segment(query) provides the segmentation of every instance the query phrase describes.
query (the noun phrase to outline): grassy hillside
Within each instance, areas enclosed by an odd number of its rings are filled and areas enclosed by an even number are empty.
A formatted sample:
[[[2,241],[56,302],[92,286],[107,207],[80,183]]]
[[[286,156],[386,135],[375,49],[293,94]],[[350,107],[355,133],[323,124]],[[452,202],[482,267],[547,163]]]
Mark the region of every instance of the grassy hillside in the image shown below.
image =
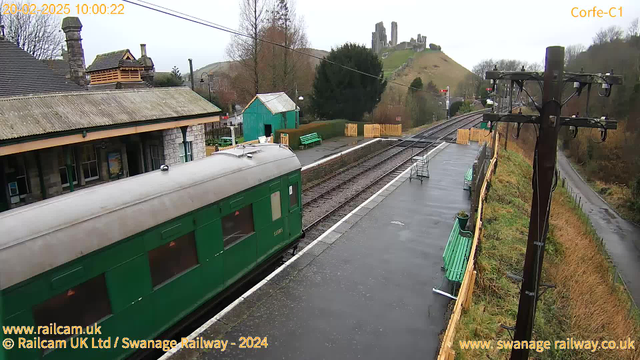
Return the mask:
[[[555,284],[558,288],[547,291],[538,304],[533,340],[561,340],[571,337],[577,340],[610,340],[637,339],[640,333],[638,315],[629,311],[630,302],[620,285],[612,283],[610,265],[602,247],[596,240],[595,233],[588,221],[563,188],[559,187],[554,193],[549,233],[544,260],[542,282]],[[484,217],[484,228],[477,258],[478,275],[470,309],[462,314],[456,336],[456,359],[508,359],[509,351],[494,349],[475,350],[460,350],[458,340],[511,340],[510,334],[501,325],[514,326],[517,312],[520,285],[507,277],[508,273],[521,274],[527,236],[531,195],[531,165],[520,153],[520,149],[513,143],[512,151],[501,151],[497,171],[491,182],[491,189],[487,196]],[[530,351],[530,357],[537,359],[637,359],[638,352],[626,350],[601,350],[594,352],[583,350],[555,350],[552,345],[551,349],[541,352]]]
[[[427,84],[430,80],[434,82],[438,88],[444,89],[448,85],[453,94],[455,87],[471,72],[440,51],[425,50],[414,54],[412,64],[405,69],[396,73],[394,79],[396,81],[405,84],[410,84],[413,79],[417,77],[421,77],[424,84]],[[393,59],[388,62],[393,65]],[[387,62],[384,62],[386,71]]]
[[[387,77],[395,70],[404,64],[409,58],[413,57],[416,53],[412,50],[399,50],[397,51],[392,51],[388,52],[388,56],[386,58],[382,59],[383,65],[384,76]]]

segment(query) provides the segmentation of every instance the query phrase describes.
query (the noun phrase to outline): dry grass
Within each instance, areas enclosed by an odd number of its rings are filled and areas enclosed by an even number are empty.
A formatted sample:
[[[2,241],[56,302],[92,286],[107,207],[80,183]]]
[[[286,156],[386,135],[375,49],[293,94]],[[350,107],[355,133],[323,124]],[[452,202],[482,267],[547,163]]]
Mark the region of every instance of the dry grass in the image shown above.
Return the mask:
[[[574,205],[565,191],[562,191],[553,198],[550,222],[554,229],[554,234],[563,247],[562,261],[549,269],[551,277],[557,284],[559,289],[569,300],[569,322],[570,336],[583,339],[605,340],[640,339],[638,324],[629,312],[630,302],[621,285],[612,283],[610,265],[596,241],[592,230],[584,217],[579,214],[579,209]],[[622,351],[602,351],[584,358],[599,359],[638,359],[640,352]]]
[[[455,94],[455,87],[471,72],[459,64],[442,52],[438,51],[424,51],[415,54],[411,66],[401,72],[397,73],[394,81],[404,84],[409,84],[417,77],[421,77],[422,81],[425,86],[429,81],[433,81],[439,89],[444,89],[448,84],[450,87],[450,92]],[[397,87],[397,85],[389,84],[388,87]]]

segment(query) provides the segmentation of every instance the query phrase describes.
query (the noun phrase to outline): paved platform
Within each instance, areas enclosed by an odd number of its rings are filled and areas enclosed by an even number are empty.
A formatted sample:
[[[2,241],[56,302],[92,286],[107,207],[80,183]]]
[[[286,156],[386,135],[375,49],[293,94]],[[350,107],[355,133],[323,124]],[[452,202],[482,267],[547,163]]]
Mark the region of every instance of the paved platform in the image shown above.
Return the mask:
[[[441,144],[430,162],[430,178],[423,182],[407,181],[408,173],[404,174],[354,211],[302,251],[277,273],[271,275],[237,301],[230,310],[225,309],[189,338],[222,339],[230,341],[226,351],[181,349],[172,355],[171,359],[430,359],[435,358],[439,345],[439,334],[446,328],[445,313],[450,299],[433,293],[431,288],[440,286],[443,278],[442,256],[456,213],[461,209],[469,210],[469,193],[463,190],[464,175],[473,162],[478,150],[476,145]],[[241,336],[268,337],[268,347],[264,349],[239,349],[238,344]]]
[[[306,149],[300,150],[294,150],[302,166],[308,165],[329,156],[349,149],[372,139],[370,139],[360,136],[358,137],[338,137],[327,139],[322,141],[322,144],[312,146]]]

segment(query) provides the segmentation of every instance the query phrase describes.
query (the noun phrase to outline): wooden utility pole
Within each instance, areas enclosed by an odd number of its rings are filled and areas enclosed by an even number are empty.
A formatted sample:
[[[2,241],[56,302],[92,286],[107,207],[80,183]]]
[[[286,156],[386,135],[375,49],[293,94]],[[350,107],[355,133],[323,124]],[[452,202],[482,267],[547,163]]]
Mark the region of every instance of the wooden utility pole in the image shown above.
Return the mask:
[[[556,160],[558,135],[560,127],[559,117],[561,111],[564,63],[564,47],[547,47],[546,54],[542,101],[542,109],[539,120],[539,136],[534,156],[533,193],[529,229],[518,312],[514,340],[519,341],[527,341],[531,340],[535,317],[536,307],[548,228]],[[528,359],[528,349],[520,349],[512,351],[511,360]]]

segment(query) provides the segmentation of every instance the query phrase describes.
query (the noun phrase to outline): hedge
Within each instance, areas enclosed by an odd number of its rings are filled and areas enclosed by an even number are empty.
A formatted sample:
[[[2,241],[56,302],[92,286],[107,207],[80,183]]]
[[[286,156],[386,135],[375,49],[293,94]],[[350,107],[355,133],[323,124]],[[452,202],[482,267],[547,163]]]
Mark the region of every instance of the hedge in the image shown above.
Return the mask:
[[[281,133],[285,133],[289,135],[289,146],[293,149],[298,149],[300,145],[300,138],[301,136],[313,133],[318,133],[323,140],[339,136],[344,136],[345,129],[345,125],[349,123],[358,124],[358,134],[364,134],[364,127],[365,123],[361,122],[353,122],[345,120],[329,120],[327,121],[317,121],[307,124],[301,125],[296,129],[281,129],[276,131],[276,142],[279,142]]]

